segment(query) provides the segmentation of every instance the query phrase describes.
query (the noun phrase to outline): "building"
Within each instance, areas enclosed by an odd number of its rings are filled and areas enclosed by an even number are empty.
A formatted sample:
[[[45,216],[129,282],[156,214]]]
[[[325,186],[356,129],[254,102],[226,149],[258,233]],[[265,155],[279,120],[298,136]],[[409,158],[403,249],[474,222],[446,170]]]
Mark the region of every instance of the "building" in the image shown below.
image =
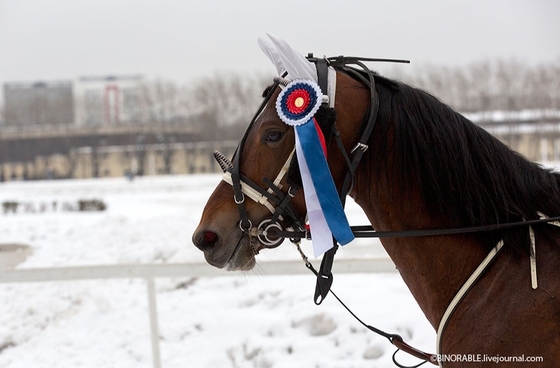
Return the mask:
[[[59,125],[70,125],[74,123],[74,109],[73,86],[72,81],[65,81],[33,82],[24,82],[4,83],[5,117],[4,124],[8,126],[26,126],[41,127]]]
[[[49,155],[37,156],[33,159],[21,161],[0,162],[0,182],[16,180],[73,179],[144,176],[222,172],[221,169],[213,157],[212,153],[217,150],[231,158],[237,146],[238,141],[218,142],[160,143],[94,147],[88,146],[70,149],[67,153],[54,153]]]
[[[141,105],[140,101],[141,93],[141,84],[143,81],[143,77],[138,75],[130,76],[79,77],[76,81],[74,87],[74,98],[76,102],[75,124],[79,126],[100,126],[139,121],[141,112]]]
[[[80,77],[75,80],[4,83],[5,117],[4,125],[17,127],[26,126],[36,128],[47,127],[55,125],[96,126],[113,125],[121,123],[132,123],[140,121],[141,107],[141,85],[144,77],[138,75],[124,76]]]

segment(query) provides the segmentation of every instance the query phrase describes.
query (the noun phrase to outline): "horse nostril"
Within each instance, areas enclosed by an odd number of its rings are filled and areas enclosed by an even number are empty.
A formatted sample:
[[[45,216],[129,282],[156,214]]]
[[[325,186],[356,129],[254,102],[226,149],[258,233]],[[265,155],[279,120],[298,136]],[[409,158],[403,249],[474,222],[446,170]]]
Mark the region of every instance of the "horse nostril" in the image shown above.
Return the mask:
[[[208,249],[214,246],[218,243],[219,239],[219,235],[212,231],[207,230],[209,231],[202,231],[198,236],[194,237],[194,243],[196,247],[203,251]]]
[[[203,235],[203,239],[206,244],[214,244],[218,237],[215,233],[210,231],[206,231]]]

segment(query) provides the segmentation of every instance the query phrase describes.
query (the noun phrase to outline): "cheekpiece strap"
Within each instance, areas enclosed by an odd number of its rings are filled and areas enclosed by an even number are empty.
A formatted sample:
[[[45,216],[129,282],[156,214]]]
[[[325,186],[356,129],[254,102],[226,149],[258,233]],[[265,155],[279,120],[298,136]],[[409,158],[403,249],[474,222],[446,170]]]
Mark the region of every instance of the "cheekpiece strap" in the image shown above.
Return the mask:
[[[326,59],[322,58],[321,58],[317,60],[316,65],[317,72],[318,76],[318,83],[323,95],[326,96],[328,95],[328,63]]]
[[[316,287],[314,297],[315,304],[320,305],[328,294],[332,285],[333,281],[332,267],[334,261],[334,257],[338,248],[337,242],[333,237],[333,247],[324,254],[321,263],[317,277]],[[319,58],[316,62],[316,66],[318,77],[318,84],[322,91],[323,95],[327,95],[328,89],[328,64],[327,60],[323,58]],[[344,201],[341,197],[342,204],[344,205]]]

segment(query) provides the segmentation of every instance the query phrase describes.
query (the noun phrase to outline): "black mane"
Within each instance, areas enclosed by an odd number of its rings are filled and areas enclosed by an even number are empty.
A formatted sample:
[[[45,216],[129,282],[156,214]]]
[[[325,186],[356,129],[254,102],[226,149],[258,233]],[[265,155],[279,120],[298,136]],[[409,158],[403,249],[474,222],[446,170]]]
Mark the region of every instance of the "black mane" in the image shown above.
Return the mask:
[[[384,83],[380,81],[376,87],[379,97],[379,110],[374,134],[394,135],[394,145],[383,144],[371,148],[364,164],[369,180],[375,180],[377,170],[385,170],[389,178],[399,178],[398,182],[388,184],[397,189],[395,195],[411,195],[406,188],[417,187],[430,215],[434,218],[444,218],[446,226],[459,227],[487,225],[538,218],[539,211],[549,216],[560,216],[560,175],[529,161],[521,155],[513,151],[487,132],[429,94],[401,83]],[[394,154],[394,163],[389,165],[378,157],[388,157],[389,149]],[[512,230],[499,235],[511,238],[514,244]],[[527,233],[526,228],[521,230],[523,234]]]

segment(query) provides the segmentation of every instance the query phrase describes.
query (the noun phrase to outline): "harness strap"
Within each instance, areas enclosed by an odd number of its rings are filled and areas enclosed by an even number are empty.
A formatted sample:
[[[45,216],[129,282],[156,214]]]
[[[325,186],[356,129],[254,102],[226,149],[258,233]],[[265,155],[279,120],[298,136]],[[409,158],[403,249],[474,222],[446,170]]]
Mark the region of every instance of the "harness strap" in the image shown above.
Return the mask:
[[[362,325],[369,330],[387,339],[398,349],[393,356],[393,361],[398,367],[405,368],[413,368],[418,367],[427,362],[437,365],[437,356],[434,354],[427,353],[415,348],[404,342],[403,338],[399,335],[386,332],[368,324],[367,324],[352,311],[333,290],[329,288],[326,292],[330,292],[341,305]],[[396,361],[395,356],[399,349],[413,356],[422,360],[423,362],[412,367],[407,367],[400,364]],[[296,244],[298,250],[301,254],[307,268],[318,277],[319,273],[309,261],[300,249],[298,244]]]
[[[273,190],[269,188],[266,192],[256,185],[251,185],[247,179],[239,178],[239,192],[247,196],[254,201],[265,206],[273,215],[275,211],[275,206],[270,202],[269,198],[274,194]],[[289,168],[290,163],[295,151],[294,148],[276,178],[273,183],[276,186],[280,188],[280,182],[286,174]],[[221,179],[234,187],[234,182],[231,171],[226,171]],[[236,197],[236,203],[242,199]]]
[[[357,61],[356,64],[361,66],[368,74],[370,90],[370,109],[366,124],[356,145],[351,152],[352,158],[350,159],[342,142],[339,132],[335,128],[335,140],[347,163],[348,169],[339,194],[342,205],[344,207],[347,195],[353,188],[355,177],[355,172],[362,158],[364,153],[368,149],[367,143],[373,131],[377,115],[379,102],[377,93],[375,91],[375,80],[371,71],[363,64]],[[338,249],[338,242],[333,237],[333,247],[324,254],[317,277],[316,287],[314,297],[314,303],[320,305],[327,295],[332,285],[333,281],[332,267],[335,255]],[[318,76],[318,83],[322,90],[323,94],[327,94],[328,78],[328,61],[324,59],[317,59],[316,65]]]
[[[538,289],[537,270],[536,247],[535,233],[532,226],[529,226],[530,251],[530,264],[531,284],[533,289]],[[554,226],[560,227],[560,221],[552,221],[550,217],[538,211],[539,218],[542,220],[548,220],[547,223]]]
[[[318,83],[321,90],[324,96],[328,96],[328,63],[326,59],[324,58],[319,58],[316,62],[316,67],[318,78]]]
[[[265,206],[271,213],[274,213],[274,206],[270,202],[266,195],[263,194],[259,191],[255,189],[244,181],[239,179],[240,185],[240,191],[254,201],[260,204]],[[222,180],[229,184],[233,186],[232,172],[225,172],[222,178]],[[237,204],[237,198],[236,201]]]
[[[275,187],[281,189],[282,187],[280,183],[289,170],[290,165],[293,157],[295,153],[295,147],[294,147],[280,171],[277,176],[273,183]],[[272,188],[271,188],[267,191],[272,194],[273,192]]]
[[[267,178],[263,178],[264,183],[269,186],[269,187],[277,197],[277,198],[281,200],[280,204],[276,207],[272,217],[270,220],[273,224],[279,220],[283,220],[282,215],[285,211],[288,211],[288,215],[293,219],[298,218],[297,212],[293,206],[289,201],[294,197],[298,190],[298,188],[294,187],[289,187],[286,194],[282,193],[280,188],[276,186]]]
[[[441,352],[442,336],[444,330],[450,318],[466,295],[500,252],[504,244],[503,240],[500,240],[494,248],[489,253],[471,275],[459,290],[445,311],[439,324],[437,332],[436,345],[437,356],[440,356]],[[443,363],[440,359],[439,363],[440,367],[443,367]]]
[[[529,226],[530,251],[530,267],[531,283],[532,289],[537,289],[538,287],[537,273],[536,254],[536,246],[534,230],[533,230],[532,226]]]
[[[245,199],[245,196],[242,190],[242,185],[240,177],[238,173],[234,171],[235,172],[230,173],[230,177],[232,182],[232,186],[234,193],[234,201],[237,205],[238,211],[240,217],[240,221],[239,226],[241,230],[244,234],[248,233],[252,227],[252,223],[248,216],[244,203]]]
[[[402,238],[411,237],[435,236],[461,234],[501,230],[517,227],[528,226],[536,224],[542,224],[546,223],[555,226],[560,227],[560,216],[550,217],[545,216],[539,219],[507,223],[459,228],[433,229],[404,230],[390,231],[375,231],[371,225],[357,226],[350,226],[356,238],[391,238],[398,237]],[[291,238],[305,238],[308,234],[304,232],[283,232],[278,235]]]
[[[314,301],[316,305],[320,305],[328,294],[331,288],[333,281],[332,267],[334,262],[334,257],[338,249],[338,245],[335,239],[333,237],[333,247],[324,253],[318,273],[316,273],[317,279],[315,291],[314,296]]]
[[[338,248],[338,244],[335,238],[333,236],[333,247],[324,253],[318,273],[316,273],[317,279],[314,297],[314,303],[319,306],[328,294],[332,285],[333,281],[332,266],[334,261],[334,257]],[[320,58],[315,61],[318,78],[318,83],[323,95],[328,95],[328,61],[324,58]],[[339,194],[343,209],[344,208],[346,192],[342,191]],[[328,103],[323,102],[323,106],[328,106]],[[343,148],[342,152],[345,152]]]

